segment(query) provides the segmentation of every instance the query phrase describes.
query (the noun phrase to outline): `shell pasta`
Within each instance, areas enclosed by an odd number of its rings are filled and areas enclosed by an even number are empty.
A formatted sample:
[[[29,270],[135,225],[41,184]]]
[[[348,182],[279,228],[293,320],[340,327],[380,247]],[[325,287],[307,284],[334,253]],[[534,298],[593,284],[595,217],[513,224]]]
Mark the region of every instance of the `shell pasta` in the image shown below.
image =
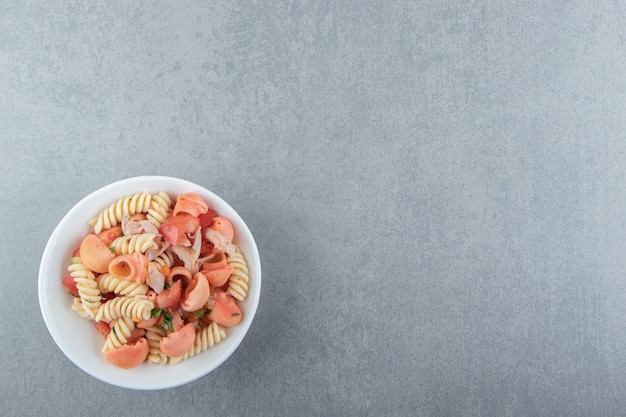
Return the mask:
[[[244,313],[239,303],[246,298],[251,283],[246,259],[237,246],[236,233],[230,220],[220,215],[196,193],[189,193],[173,196],[161,191],[154,194],[139,192],[115,200],[89,221],[91,229],[78,247],[73,248],[62,283],[68,293],[67,307],[83,319],[93,322],[95,334],[99,333],[103,336],[102,354],[111,365],[126,369],[145,364],[174,365],[204,353],[228,337],[229,328],[240,324]]]

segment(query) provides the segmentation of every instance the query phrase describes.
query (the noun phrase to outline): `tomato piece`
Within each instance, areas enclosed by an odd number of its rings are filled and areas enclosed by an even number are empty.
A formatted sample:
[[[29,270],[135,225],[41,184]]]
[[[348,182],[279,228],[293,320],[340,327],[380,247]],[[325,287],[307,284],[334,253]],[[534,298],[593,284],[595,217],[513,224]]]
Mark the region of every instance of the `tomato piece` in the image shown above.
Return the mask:
[[[80,297],[79,296],[76,284],[71,275],[69,273],[62,279],[62,284],[69,293],[76,297]]]
[[[77,247],[72,253],[72,257],[80,257],[80,247]]]
[[[106,293],[102,295],[103,301],[104,302],[109,301],[112,299],[116,298],[118,295],[114,292],[106,292]]]
[[[130,334],[127,339],[127,344],[132,344],[142,337],[144,337],[146,332],[145,329],[139,328],[135,327],[137,328],[132,329]]]
[[[108,246],[111,246],[114,240],[122,235],[121,225],[118,225],[102,231],[96,235],[98,238]]]
[[[105,339],[109,334],[111,330],[111,329],[108,322],[103,321],[96,321],[98,322],[94,322],[94,325],[98,333],[100,333]]]
[[[216,211],[212,209],[207,209],[209,210],[205,213],[198,216],[199,221],[202,228],[207,227],[210,225],[213,220],[213,218],[217,216],[217,212]]]
[[[179,245],[186,233],[194,233],[197,229],[199,225],[199,221],[198,218],[185,213],[181,213],[174,216],[169,217],[164,221],[159,229],[159,231],[165,240],[172,245]]]

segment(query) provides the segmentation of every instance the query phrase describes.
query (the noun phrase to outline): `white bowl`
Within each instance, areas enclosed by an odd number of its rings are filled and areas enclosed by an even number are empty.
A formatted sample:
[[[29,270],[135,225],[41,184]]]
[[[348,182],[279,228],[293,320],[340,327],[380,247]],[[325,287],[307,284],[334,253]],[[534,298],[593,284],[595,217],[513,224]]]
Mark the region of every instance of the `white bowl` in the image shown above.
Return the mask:
[[[38,291],[41,312],[50,334],[60,349],[76,366],[99,380],[124,388],[147,390],[170,388],[188,383],[204,376],[222,364],[237,348],[245,336],[255,315],[260,297],[261,277],[260,259],[257,247],[249,228],[234,209],[216,194],[194,183],[177,178],[158,176],[141,176],[118,181],[98,189],[81,200],[65,215],[53,232],[44,250],[40,265]],[[140,192],[156,193],[163,190],[174,199],[182,193],[194,192],[202,196],[212,209],[231,220],[235,231],[234,243],[238,245],[248,264],[250,281],[248,295],[244,301],[238,303],[243,311],[243,319],[238,325],[226,328],[227,337],[218,344],[208,350],[175,365],[161,365],[145,363],[131,369],[120,369],[107,362],[102,355],[103,338],[95,329],[92,321],[81,318],[71,309],[72,299],[61,284],[62,278],[66,275],[72,252],[91,229],[88,222],[112,203],[125,196]]]

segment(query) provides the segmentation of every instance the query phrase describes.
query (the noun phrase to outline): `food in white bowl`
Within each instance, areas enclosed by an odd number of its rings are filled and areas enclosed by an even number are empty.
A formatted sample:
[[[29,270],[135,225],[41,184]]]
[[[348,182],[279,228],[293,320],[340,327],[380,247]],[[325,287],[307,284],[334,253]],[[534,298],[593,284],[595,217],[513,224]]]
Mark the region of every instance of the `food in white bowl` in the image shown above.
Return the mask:
[[[52,233],[41,260],[39,279],[39,298],[42,315],[52,337],[67,357],[84,371],[101,380],[122,387],[137,389],[161,389],[188,383],[209,373],[227,359],[241,343],[250,326],[257,309],[260,294],[261,274],[259,254],[252,234],[237,212],[216,194],[194,183],[171,177],[146,176],[126,179],[106,186],[85,197],[69,211]]]

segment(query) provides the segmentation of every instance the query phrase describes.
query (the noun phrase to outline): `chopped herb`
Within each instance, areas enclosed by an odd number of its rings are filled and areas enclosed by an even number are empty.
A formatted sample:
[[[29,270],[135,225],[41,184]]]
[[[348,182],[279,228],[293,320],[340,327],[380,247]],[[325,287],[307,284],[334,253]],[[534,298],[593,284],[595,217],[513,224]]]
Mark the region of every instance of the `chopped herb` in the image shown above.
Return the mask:
[[[113,247],[109,247],[109,251],[114,254],[115,252],[115,247],[111,246]]]
[[[158,318],[161,314],[163,310],[159,308],[154,308],[151,313],[151,317],[154,318]]]
[[[207,308],[205,311],[206,316],[207,315],[210,315],[212,313],[212,309]]]
[[[162,312],[164,320],[163,319],[163,324],[166,325],[169,330],[170,331],[174,331],[173,322],[173,316],[171,312],[165,310],[165,311]]]
[[[164,289],[169,289],[171,287],[171,283],[165,283],[164,285]]]
[[[75,262],[75,258],[73,255],[71,258],[71,264],[74,264]]]
[[[162,323],[159,327],[165,336],[168,332],[167,327],[163,324]]]
[[[116,335],[116,331],[114,326],[112,329],[111,327],[111,331],[114,332],[112,333]]]
[[[197,318],[201,318],[204,314],[204,312],[199,310],[194,312],[194,316]]]
[[[234,312],[236,313],[232,313],[232,316],[235,317],[240,315],[240,313]]]

